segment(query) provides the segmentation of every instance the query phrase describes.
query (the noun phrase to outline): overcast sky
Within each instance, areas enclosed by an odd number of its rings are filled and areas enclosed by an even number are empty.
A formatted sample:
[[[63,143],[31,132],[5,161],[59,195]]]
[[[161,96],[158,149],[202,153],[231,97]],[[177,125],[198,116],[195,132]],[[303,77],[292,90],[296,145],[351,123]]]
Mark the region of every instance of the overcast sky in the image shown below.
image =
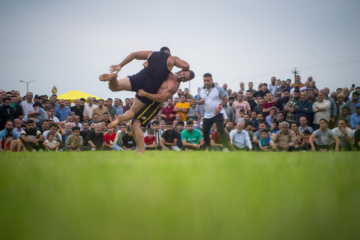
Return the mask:
[[[34,0],[30,1],[6,0],[0,2],[0,88],[8,91],[14,89],[19,90],[23,96],[26,92],[26,85],[18,80],[37,80],[29,85],[29,90],[37,94],[51,94],[51,89],[55,84],[60,94],[73,90],[80,90],[103,98],[110,97],[133,97],[134,93],[122,92],[114,93],[109,90],[107,84],[97,80],[100,74],[108,72],[110,65],[119,63],[131,52],[142,50],[158,50],[163,46],[168,46],[173,54],[187,61],[197,76],[191,83],[191,93],[195,96],[197,87],[202,86],[202,75],[207,72],[212,73],[214,81],[220,84],[227,83],[231,89],[239,90],[239,82],[253,81],[255,86],[261,82],[270,82],[271,75],[281,79],[293,78],[292,70],[297,67],[303,81],[311,75],[320,89],[328,85],[332,91],[339,87],[349,87],[353,83],[360,86],[360,1],[356,0],[312,0],[294,1],[290,0],[216,1],[211,0],[203,1],[145,1],[141,0],[125,1],[118,0],[86,1],[67,0],[57,1]],[[123,77],[137,73],[141,68],[142,62],[135,60],[123,68],[118,76]],[[189,87],[189,84],[182,84],[181,88]]]

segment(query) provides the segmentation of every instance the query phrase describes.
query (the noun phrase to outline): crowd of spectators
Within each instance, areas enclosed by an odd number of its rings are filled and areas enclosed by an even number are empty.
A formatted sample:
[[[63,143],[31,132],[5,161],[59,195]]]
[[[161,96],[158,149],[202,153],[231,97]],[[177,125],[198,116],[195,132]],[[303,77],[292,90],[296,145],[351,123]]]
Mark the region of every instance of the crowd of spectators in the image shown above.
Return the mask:
[[[238,90],[228,89],[226,82],[221,86],[227,94],[228,101],[224,109],[224,125],[230,150],[247,151],[349,151],[360,150],[360,86],[338,88],[331,92],[329,88],[318,89],[311,75],[304,84],[297,75],[293,84],[290,79],[282,80],[272,77],[270,83],[262,83],[254,90],[252,81],[247,84],[249,88],[245,89],[245,83],[241,82]],[[97,99],[90,97],[86,99],[76,99],[73,103],[66,99],[58,99],[56,95],[34,95],[31,91],[22,97],[18,91],[0,92],[0,151],[80,151],[99,150],[130,151],[138,149],[131,130],[131,121],[122,123],[118,126],[112,128],[107,126],[117,115],[121,115],[130,109],[133,99],[127,98],[123,102],[120,98]],[[172,150],[176,151],[189,150],[204,150],[203,122],[205,110],[199,98],[190,94],[188,89],[179,89],[177,94],[162,104],[162,109],[147,126],[143,126],[144,140],[147,150]],[[224,146],[214,123],[210,131],[211,141],[211,150],[222,151]]]

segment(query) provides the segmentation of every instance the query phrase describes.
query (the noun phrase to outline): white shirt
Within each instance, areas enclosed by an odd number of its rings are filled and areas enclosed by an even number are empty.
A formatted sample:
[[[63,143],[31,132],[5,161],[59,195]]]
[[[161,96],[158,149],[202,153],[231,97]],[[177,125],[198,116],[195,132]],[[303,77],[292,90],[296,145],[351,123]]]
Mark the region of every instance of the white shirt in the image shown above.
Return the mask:
[[[33,102],[29,103],[26,101],[22,101],[24,102],[20,102],[22,103],[20,104],[23,109],[24,113],[24,117],[28,117],[27,116],[30,111],[34,111],[33,104],[34,104]]]
[[[246,130],[242,130],[242,131],[240,134],[237,129],[235,129],[230,132],[230,140],[233,145],[239,148],[243,148],[247,146],[250,149],[252,149],[252,147],[249,135],[247,131]]]
[[[93,109],[97,107],[94,103],[91,107],[88,105],[87,104],[84,108],[83,114],[88,114],[89,118],[93,119],[92,118]]]
[[[58,141],[62,140],[61,134],[58,132],[55,134],[54,135],[54,140]],[[47,135],[49,134],[50,130],[48,130],[44,132],[43,135],[47,141]]]
[[[340,141],[340,146],[343,146],[347,144],[347,142],[344,135],[339,129],[338,127],[331,130],[333,131],[331,132],[335,133],[333,134],[339,137]],[[351,129],[347,127],[345,128],[346,130],[346,134],[347,132],[348,137],[353,137],[353,133]]]
[[[221,98],[227,96],[226,92],[223,88],[219,86],[214,84],[214,86],[209,90],[208,90],[204,87],[202,87],[199,91],[198,95],[200,98],[205,100],[204,108],[205,112],[204,118],[209,119],[214,117],[215,115],[214,111],[222,102]],[[224,109],[220,109],[220,114],[226,114]]]

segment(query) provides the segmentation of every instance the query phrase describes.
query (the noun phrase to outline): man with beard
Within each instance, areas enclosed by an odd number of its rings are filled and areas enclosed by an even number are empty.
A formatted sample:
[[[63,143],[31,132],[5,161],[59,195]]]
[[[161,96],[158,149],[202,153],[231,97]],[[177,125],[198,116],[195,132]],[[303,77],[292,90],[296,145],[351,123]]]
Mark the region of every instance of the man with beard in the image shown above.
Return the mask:
[[[59,99],[59,106],[55,108],[55,115],[58,119],[60,121],[65,121],[67,116],[72,116],[71,109],[67,106],[65,104],[65,100],[63,99]]]
[[[257,105],[258,104],[254,101],[252,92],[251,90],[247,90],[246,93],[246,100],[249,104],[252,112],[253,110],[254,112],[254,110]]]
[[[167,106],[163,108],[163,109],[161,113],[161,117],[167,122],[171,122],[175,119],[176,113],[174,110],[174,107],[172,98],[168,98],[167,102]]]
[[[177,145],[178,137],[179,134],[173,129],[172,122],[166,122],[166,131],[162,133],[161,138],[160,146],[162,147],[162,150],[171,150],[180,151],[180,149]]]
[[[294,112],[294,108],[296,104],[296,102],[298,102],[300,98],[300,91],[296,89],[294,92],[294,96],[288,101],[284,108],[284,111],[286,115],[286,121],[290,122],[294,122],[296,120]]]
[[[204,145],[204,141],[200,130],[194,129],[194,124],[192,120],[188,120],[187,123],[186,129],[183,131],[182,130],[181,137],[182,143],[185,150],[198,150],[203,149]]]
[[[89,127],[90,127],[88,122],[83,122],[82,127],[83,130],[80,132],[80,137],[81,135],[83,139],[86,139],[86,137],[90,130],[89,131]],[[83,145],[84,147],[85,145],[85,141]],[[87,146],[87,143],[86,144]]]
[[[296,120],[298,124],[299,122],[299,121],[301,117],[305,117],[307,120],[307,122],[310,122],[311,118],[312,110],[312,103],[306,99],[306,94],[303,90],[300,94],[300,100],[297,102],[296,103],[294,108],[294,112],[296,115]]]
[[[94,130],[89,132],[86,137],[85,142],[87,142],[87,146],[82,146],[81,149],[82,151],[93,150],[102,150],[103,145],[103,141],[102,124],[100,123],[96,123],[94,129]]]
[[[80,117],[80,122],[84,121],[83,120],[84,107],[80,105],[82,104],[81,103],[80,99],[76,99],[75,102],[75,106],[74,106],[70,108],[72,112],[75,112],[75,116],[76,115]]]
[[[38,151],[42,149],[42,144],[45,140],[44,136],[42,134],[39,130],[36,129],[36,124],[34,120],[30,119],[27,122],[26,127],[21,133],[21,139],[25,147],[28,151]]]
[[[8,133],[12,134],[14,140],[17,141],[16,143],[18,151],[20,151],[22,144],[21,140],[20,139],[20,134],[18,133],[14,130],[13,121],[9,120],[8,119],[5,123],[5,130],[4,128],[1,132],[0,130],[0,152],[4,151],[4,146],[6,139],[6,134]]]
[[[103,99],[99,99],[99,103],[98,107],[97,107],[93,109],[92,115],[97,114],[99,115],[99,119],[100,121],[103,120],[104,116],[103,117],[104,113],[105,113],[109,114],[109,113],[109,109],[108,111],[107,107],[104,107],[104,101]],[[110,115],[109,115],[110,121],[111,119]]]
[[[17,114],[19,119],[23,119],[24,115],[23,110],[20,104],[18,103],[17,98],[16,96],[12,96],[11,99],[11,104],[10,102],[11,107],[15,110]]]
[[[283,93],[283,97],[278,100],[275,104],[274,107],[275,107],[279,110],[277,111],[284,111],[284,108],[290,99],[290,93],[288,89],[285,89]]]
[[[11,102],[10,98],[5,97],[3,100],[3,104],[0,108],[0,130],[3,130],[5,127],[5,125],[8,120],[13,121],[18,117],[18,115],[16,111],[11,107],[10,102]]]

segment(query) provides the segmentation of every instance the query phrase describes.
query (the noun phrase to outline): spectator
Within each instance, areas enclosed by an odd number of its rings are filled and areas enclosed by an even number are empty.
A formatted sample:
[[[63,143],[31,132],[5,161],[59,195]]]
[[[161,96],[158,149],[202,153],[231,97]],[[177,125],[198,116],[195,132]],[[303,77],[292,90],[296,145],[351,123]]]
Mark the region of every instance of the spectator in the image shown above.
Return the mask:
[[[360,151],[360,121],[357,125],[357,128],[354,134],[354,145],[357,150]]]
[[[13,135],[10,133],[6,133],[6,139],[4,143],[3,150],[6,151],[14,152],[27,151],[25,147],[21,143],[21,141],[13,139]]]
[[[295,78],[295,82],[292,84],[291,85],[292,88],[295,88],[297,84],[298,86],[299,84],[299,88],[301,88],[305,86],[305,84],[303,83],[301,83],[301,79],[300,75],[296,75]]]
[[[95,115],[93,114],[98,114],[100,122],[102,119],[103,121],[103,114],[105,113],[109,114],[109,110],[105,107],[104,106],[104,101],[103,99],[99,99],[99,104],[97,108],[96,106],[93,110],[92,114]],[[111,117],[109,116],[110,121],[111,121]]]
[[[271,138],[270,138],[267,130],[263,130],[261,133],[261,137],[262,136],[259,140],[259,147],[261,151],[264,151],[269,152],[270,150],[271,145],[270,144]]]
[[[171,121],[172,122],[175,118],[176,112],[174,110],[173,100],[170,98],[168,98],[167,102],[167,106],[162,109],[161,113],[161,117],[167,122],[167,121]]]
[[[350,117],[352,116],[350,116],[348,107],[344,106],[343,108],[342,106],[341,113],[342,119],[343,117],[351,128],[350,121]]]
[[[300,146],[300,150],[303,151],[307,151],[311,150],[311,146],[309,142],[309,137],[310,139],[311,134],[309,130],[304,130],[303,134],[303,138],[302,142]]]
[[[258,104],[254,101],[253,96],[253,94],[251,90],[247,90],[246,93],[246,101],[249,103],[251,111],[255,111],[254,110],[257,105]]]
[[[187,123],[186,129],[181,132],[181,136],[182,144],[185,150],[199,150],[204,148],[204,141],[200,131],[196,129],[194,129],[194,124],[192,120],[188,120]]]
[[[84,108],[83,114],[83,118],[86,113],[90,118],[90,121],[92,116],[93,116],[92,112],[93,114],[93,109],[97,106],[93,104],[93,99],[92,97],[88,97],[87,99],[88,103]]]
[[[10,102],[11,102],[10,98],[5,97],[3,100],[3,104],[4,103],[0,108],[0,130],[3,130],[5,127],[6,122],[10,120],[10,121],[14,121],[18,116],[17,112],[10,106]],[[5,142],[5,139],[4,140]]]
[[[26,124],[26,128],[23,129],[21,133],[21,137],[20,137],[26,149],[26,150],[31,151],[36,151],[34,152],[41,150],[42,152],[42,146],[45,139],[41,132],[40,131],[36,129],[36,124],[34,120],[33,119],[29,119]]]
[[[56,151],[56,153],[59,149],[60,145],[60,143],[55,140],[54,141],[55,134],[51,132],[48,133],[48,139],[44,142],[43,146],[44,145],[45,150],[50,151]]]
[[[272,135],[276,134],[279,130],[278,126],[279,122],[277,120],[273,120],[270,127],[269,131],[271,134]]]
[[[262,98],[261,97],[258,101],[258,105],[254,108],[254,112],[256,112],[256,114],[261,114],[259,113],[263,114],[263,109],[264,101],[266,101]]]
[[[230,134],[230,140],[235,150],[241,150],[239,151],[245,150],[252,151],[252,146],[249,135],[247,131],[243,130],[244,126],[244,124],[240,122],[237,124],[237,128],[231,131]]]
[[[53,108],[52,107],[49,111],[48,116],[48,120],[52,120],[56,123],[60,122],[58,118],[55,116],[55,109]]]
[[[112,150],[115,142],[117,127],[111,127],[107,126],[107,133],[104,134],[103,141],[104,150]]]
[[[330,107],[329,111],[330,117],[329,116],[330,124],[331,129],[335,124],[337,115],[337,111],[336,102],[330,97],[329,96],[330,91],[329,88],[325,87],[322,92],[323,92],[324,96],[324,99],[330,101]]]
[[[358,124],[360,121],[360,103],[357,103],[355,106],[356,111],[355,112],[355,113],[350,116],[350,124],[352,129],[355,129]]]
[[[240,110],[243,109],[244,111],[244,113],[248,113],[251,114],[251,108],[248,102],[243,99],[244,96],[242,92],[239,92],[237,97],[237,101],[232,104],[232,107],[235,113],[235,121],[237,124],[239,117],[240,119]]]
[[[133,150],[137,150],[136,142],[135,141],[133,137],[133,134],[129,126],[128,125],[127,132],[122,138],[123,146],[121,147],[125,150],[129,151]]]
[[[70,108],[72,112],[75,112],[75,115],[79,116],[80,120],[81,123],[83,120],[84,107],[80,105],[82,104],[81,103],[80,99],[76,99],[75,102],[75,106],[74,106]]]
[[[86,142],[88,143],[87,146],[83,146],[81,149],[82,151],[93,150],[102,150],[103,146],[103,138],[104,136],[102,132],[102,124],[100,123],[96,123],[94,129],[88,133],[86,138],[85,141]]]
[[[300,123],[300,125],[298,129],[300,133],[301,131],[303,134],[305,130],[308,130],[310,133],[311,135],[313,132],[313,128],[309,126],[307,126],[307,118],[305,116],[301,116],[299,121]]]
[[[80,134],[80,127],[76,126],[73,126],[72,129],[72,135],[71,135],[66,139],[65,144],[64,151],[80,151],[82,146],[83,146],[83,139],[81,135]]]
[[[114,100],[114,104],[113,108],[115,109],[115,116],[122,115],[124,114],[123,108],[120,106],[120,100],[119,98],[115,98]]]
[[[265,120],[268,126],[272,126],[271,125],[274,120],[276,121],[277,120],[276,113],[276,111],[277,113],[276,108],[272,108],[270,109],[270,113],[265,119]]]
[[[358,99],[359,97],[359,93],[356,91],[355,90],[352,94],[352,100],[349,100],[347,101],[345,106],[349,109],[349,114],[352,115],[356,112],[356,108],[355,106],[360,103]]]
[[[14,130],[13,122],[11,120],[7,120],[5,123],[5,129],[1,130],[0,133],[0,152],[4,151],[4,150],[6,139],[7,132],[13,136],[13,140],[17,145],[17,151],[20,151],[21,149],[21,145],[20,134],[19,134],[15,131]]]
[[[65,133],[62,137],[63,144],[64,143],[65,143],[67,139],[71,134],[72,136],[72,126],[73,128],[72,122],[67,122],[65,125]]]
[[[273,150],[280,150],[291,151],[295,150],[296,141],[296,137],[295,133],[291,130],[289,128],[289,123],[284,121],[284,122],[281,123],[281,130],[276,133],[272,139],[274,144],[272,146]],[[277,147],[276,145],[277,143]]]
[[[60,121],[65,121],[67,116],[72,116],[71,109],[69,107],[65,106],[65,101],[63,99],[59,99],[59,105],[55,110],[55,115],[59,120]]]
[[[261,88],[259,84],[259,91],[257,91],[254,95],[254,97],[258,98],[256,97],[261,96],[263,99],[268,93],[272,93],[267,89],[267,84],[265,83],[264,82],[261,86]]]
[[[126,114],[126,111],[130,110],[131,106],[131,100],[128,98],[125,99],[125,104],[126,105],[122,106],[124,114],[125,112]]]
[[[176,112],[180,114],[181,115],[181,119],[182,121],[186,121],[186,115],[190,108],[190,103],[188,102],[186,102],[186,97],[183,93],[180,98],[180,102],[175,105],[174,110]]]
[[[351,151],[351,145],[353,142],[353,133],[351,129],[347,127],[346,126],[346,121],[343,119],[339,119],[338,122],[338,127],[333,129],[332,130],[333,133],[338,137],[340,142],[339,145],[339,150],[344,151]]]
[[[211,148],[216,151],[223,151],[224,149],[224,145],[222,143],[220,135],[218,131],[219,130],[215,130],[211,135],[210,140],[211,138]],[[227,142],[229,146],[231,146],[230,137],[228,133],[226,131]]]
[[[300,99],[300,91],[295,89],[293,98],[290,99],[287,103],[284,108],[284,111],[286,115],[286,121],[291,122],[297,121],[296,120],[294,110],[296,104]]]
[[[299,131],[299,125],[298,127],[297,123],[293,122],[292,124],[291,122],[291,130],[295,133],[296,137],[296,141],[295,148],[297,150],[299,150],[301,144],[303,140],[303,136],[302,132]]]
[[[325,97],[324,93],[322,92],[320,92],[318,96],[318,100],[314,103],[312,107],[312,111],[314,112],[314,128],[315,130],[319,129],[320,120],[323,119],[329,121],[330,115],[330,103],[329,101],[324,99]]]
[[[76,114],[73,118],[73,123],[72,121],[73,126],[76,126],[80,128],[80,131],[84,130],[83,129],[82,124],[80,122],[80,117],[77,115]]]
[[[248,85],[248,90],[250,90],[251,91],[253,96],[255,95],[256,91],[257,90],[253,89],[253,82],[249,82]]]
[[[88,122],[83,122],[82,127],[82,131],[81,129],[80,136],[84,139],[82,140],[86,139],[86,137],[89,132],[89,127],[90,127]]]
[[[21,102],[21,104],[20,104],[22,108],[24,113],[24,117],[27,117],[29,112],[34,110],[33,105],[33,93],[29,92],[26,95],[26,101]]]
[[[228,104],[226,104],[223,108],[225,111],[225,113],[227,117],[226,122],[231,121],[231,122],[235,122],[235,113],[233,107],[232,109],[232,105],[233,103],[235,98],[231,96],[229,99]]]
[[[164,150],[169,150],[171,149],[176,151],[180,151],[180,149],[177,145],[178,139],[179,138],[178,135],[179,135],[173,128],[173,126],[171,122],[166,122],[166,131],[162,133],[161,137],[161,141],[160,145],[163,151]]]
[[[275,107],[280,111],[284,111],[284,108],[289,101],[290,99],[290,93],[288,89],[285,89],[283,92],[283,97],[278,100],[274,105],[274,107]]]
[[[276,102],[273,99],[273,97],[271,93],[269,93],[271,92],[267,93],[265,99],[266,101],[263,106],[263,114],[265,119],[270,113],[269,113],[272,108],[276,106],[274,106]]]
[[[44,108],[42,106],[39,102],[37,102],[33,104],[34,111],[29,112],[28,114],[28,118],[32,117],[36,119],[36,124],[38,128],[41,128],[41,126],[44,120],[48,120],[48,115]]]
[[[13,123],[14,123],[14,131],[15,131],[21,135],[21,131],[23,130],[22,127],[22,120],[21,120],[18,118],[16,118]]]
[[[118,151],[122,151],[124,150],[123,147],[122,137],[127,133],[127,127],[125,123],[121,123],[120,125],[120,129],[116,134],[115,141],[114,139],[114,144],[112,145],[112,149]]]
[[[332,140],[334,139],[336,143],[335,148],[335,151],[339,151],[339,144],[340,142],[338,136],[336,136],[329,128],[328,130],[328,125],[329,123],[327,119],[321,119],[320,122],[320,129],[314,131],[314,132],[310,137],[309,142],[311,146],[311,150],[313,151],[317,150],[318,151],[325,152],[334,149],[333,143],[332,145]],[[314,139],[316,139],[316,144],[314,144]]]
[[[148,128],[148,132],[147,136],[144,137],[144,141],[146,150],[156,150],[157,148],[157,139],[154,135],[154,129],[150,128],[149,130]]]
[[[11,98],[11,102],[10,104],[12,108],[16,111],[18,118],[23,119],[24,115],[23,110],[20,104],[19,102],[18,104],[17,98],[16,96],[12,96]]]
[[[186,115],[187,119],[192,120],[198,120],[197,117],[196,112],[197,102],[198,101],[194,98],[190,100],[190,108]]]
[[[301,93],[300,91],[300,101],[297,101],[294,108],[294,112],[296,117],[298,124],[301,117],[305,117],[308,123],[309,122],[310,122],[312,111],[312,103],[308,101],[307,102],[305,90],[304,92],[303,90]]]
[[[155,120],[153,122],[152,120],[151,127],[154,131],[154,137],[155,135],[157,149],[161,150],[160,144],[161,140],[161,136],[163,132],[164,131],[160,130],[159,123],[159,121]]]
[[[113,102],[112,98],[108,98],[107,100],[107,104],[106,106],[108,110],[109,114],[112,120],[113,118],[114,120],[115,115],[116,117],[116,112],[117,112],[115,108],[114,108],[112,104]]]
[[[54,140],[58,142],[59,144],[60,142],[60,147],[64,146],[63,145],[63,143],[61,135],[58,131],[59,127],[56,123],[50,125],[49,130],[44,132],[43,135],[46,141],[48,139],[47,137],[49,133],[52,133],[54,136]]]

